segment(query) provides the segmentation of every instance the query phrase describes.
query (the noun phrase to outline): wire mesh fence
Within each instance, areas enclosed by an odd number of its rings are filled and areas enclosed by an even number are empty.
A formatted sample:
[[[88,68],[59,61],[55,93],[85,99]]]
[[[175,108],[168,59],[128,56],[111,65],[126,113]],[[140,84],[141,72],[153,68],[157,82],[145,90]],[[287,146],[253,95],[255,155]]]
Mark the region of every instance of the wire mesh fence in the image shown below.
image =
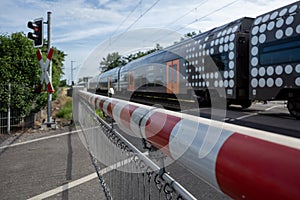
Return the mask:
[[[149,158],[148,151],[142,152],[133,145],[114,129],[106,122],[98,117],[98,116],[85,100],[76,95],[76,88],[73,94],[73,115],[75,124],[82,129],[82,133],[78,134],[89,152],[96,170],[98,174],[99,180],[107,199],[196,199],[190,193],[165,172],[163,167],[158,163],[164,158],[160,158],[154,161]]]

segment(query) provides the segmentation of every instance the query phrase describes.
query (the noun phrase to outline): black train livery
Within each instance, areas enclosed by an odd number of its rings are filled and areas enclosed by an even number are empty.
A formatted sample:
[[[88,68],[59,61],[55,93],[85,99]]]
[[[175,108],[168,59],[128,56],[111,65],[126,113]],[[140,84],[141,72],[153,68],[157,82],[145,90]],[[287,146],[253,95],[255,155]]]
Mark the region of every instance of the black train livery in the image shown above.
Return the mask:
[[[262,15],[254,19],[245,17],[203,33],[164,49],[153,53],[120,67],[104,72],[92,80],[97,82],[97,84],[90,83],[89,91],[95,91],[100,94],[107,94],[108,89],[112,87],[116,94],[124,94],[137,93],[168,97],[168,95],[175,95],[181,98],[197,97],[199,102],[210,102],[215,94],[227,98],[227,105],[234,104],[240,105],[245,108],[249,107],[254,100],[268,101],[273,100],[287,100],[289,112],[294,116],[300,117],[300,1],[294,3]],[[224,92],[220,93],[221,88]]]

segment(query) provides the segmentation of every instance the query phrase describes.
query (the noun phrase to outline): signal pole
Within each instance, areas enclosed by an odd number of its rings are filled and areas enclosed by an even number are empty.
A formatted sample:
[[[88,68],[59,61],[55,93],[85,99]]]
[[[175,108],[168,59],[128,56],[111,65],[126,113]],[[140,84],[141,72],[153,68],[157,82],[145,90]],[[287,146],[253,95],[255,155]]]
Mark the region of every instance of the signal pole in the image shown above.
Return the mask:
[[[51,30],[52,32],[51,25],[51,12],[47,12],[47,38],[48,41],[47,46],[48,52],[50,51],[51,45]],[[52,104],[51,106],[52,98],[52,94],[48,92],[47,109],[47,126],[51,126],[52,122],[51,111],[52,113]],[[50,60],[49,66],[49,70],[48,70],[50,82],[52,82],[52,61]]]

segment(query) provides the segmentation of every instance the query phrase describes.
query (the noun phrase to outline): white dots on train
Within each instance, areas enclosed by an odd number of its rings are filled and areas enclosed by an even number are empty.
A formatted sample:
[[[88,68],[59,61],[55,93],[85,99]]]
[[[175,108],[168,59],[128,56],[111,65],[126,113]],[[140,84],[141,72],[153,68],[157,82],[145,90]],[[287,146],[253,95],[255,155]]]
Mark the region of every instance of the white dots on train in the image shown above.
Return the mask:
[[[209,37],[207,36],[205,39],[205,41],[207,41]]]
[[[258,33],[259,29],[259,28],[260,27],[256,26],[252,29],[252,33],[251,31],[252,35],[256,35]]]
[[[220,38],[220,44],[223,44],[224,40],[224,37]]]
[[[253,68],[251,71],[251,73],[252,77],[256,77],[258,75],[258,71],[257,68]]]
[[[229,63],[229,69],[233,69],[234,67],[234,63],[235,62],[231,61]]]
[[[214,78],[217,79],[218,79],[219,75],[219,73],[217,72],[214,73]]]
[[[217,36],[218,37],[220,37],[222,33],[223,32],[219,32]]]
[[[259,83],[258,83],[260,87],[263,87],[261,88],[265,87],[266,82],[264,78],[260,78],[259,81]]]
[[[270,17],[270,14],[268,14],[264,16],[262,20],[263,23],[268,21]]]
[[[223,51],[223,46],[221,46],[223,45],[219,46],[219,52],[222,53]]]
[[[256,46],[251,49],[251,53],[254,57],[255,56],[258,54],[258,46],[257,48]]]
[[[254,25],[257,25],[261,23],[262,19],[262,17],[258,17],[254,22]]]
[[[219,83],[216,79],[214,82],[214,87],[218,87],[219,85]]]
[[[254,89],[255,88],[259,85],[258,84],[257,78],[256,80],[255,78],[251,80],[251,85]]]
[[[235,71],[231,70],[229,72],[229,78],[233,78],[234,76],[234,72]]]
[[[227,31],[227,34],[230,34],[232,30],[231,26]]]
[[[281,28],[283,26],[284,22],[284,20],[283,19],[279,19],[276,23],[276,27],[279,28]]]
[[[274,85],[274,80],[272,78],[268,78],[267,81],[267,86],[269,87],[273,87]]]
[[[224,87],[226,87],[227,89],[228,85],[228,80],[224,80],[224,85],[223,83]],[[222,81],[221,79],[220,81]]]
[[[234,33],[238,30],[239,26],[238,27],[237,25],[233,27],[232,32],[233,33]]]
[[[234,80],[230,80],[229,83],[229,87],[232,88],[234,87]]]
[[[279,65],[277,67],[276,65],[275,72],[277,75],[281,75],[283,72],[283,67]]]
[[[228,44],[225,44],[224,47],[224,51],[227,52],[228,50]]]
[[[274,68],[271,66],[270,65],[267,69],[267,75],[272,76],[274,73]]]
[[[224,71],[224,75],[223,73],[224,79],[226,79],[228,78],[228,71]]]
[[[283,85],[283,81],[282,78],[276,78],[275,83],[275,84],[277,87],[281,87]]]
[[[265,34],[261,34],[259,37],[259,41],[261,44],[265,42],[266,40],[266,35]]]
[[[199,45],[199,50],[202,49],[202,45]]]
[[[296,31],[299,35],[300,33],[300,26],[299,24],[296,28]]]
[[[295,85],[300,86],[300,77],[299,77],[295,79]]]
[[[215,41],[215,45],[218,45],[219,43],[219,39],[216,39]]]
[[[272,13],[270,17],[271,21],[272,20],[276,19],[278,15],[278,11],[276,11]]]
[[[293,23],[294,19],[294,17],[293,16],[289,16],[286,20],[285,24],[286,22],[286,25],[291,25]]]
[[[300,64],[297,64],[295,67],[295,71],[298,73],[300,73]]]
[[[232,50],[230,51],[234,50],[234,43],[232,41],[229,45],[229,50]]]
[[[258,37],[257,36],[253,36],[255,37],[252,37],[251,42],[252,45],[257,45],[258,41]]]
[[[209,49],[207,49],[206,52],[207,55],[211,54],[210,53]]]
[[[223,30],[222,35],[223,36],[225,36],[227,31],[228,30]]]
[[[292,13],[296,11],[298,7],[297,5],[293,5],[289,10],[289,13]]]
[[[206,79],[209,79],[209,73],[206,73]]]
[[[224,40],[225,43],[228,43],[229,39],[229,36],[227,35]]]
[[[285,8],[281,10],[279,14],[280,17],[281,15],[281,17],[285,15],[287,12],[287,8]]]
[[[260,67],[259,70],[259,74],[260,76],[264,76],[266,71],[264,67]]]
[[[283,31],[279,29],[279,30],[276,31],[275,36],[277,39],[281,39],[283,36]]]
[[[273,30],[274,26],[275,28],[275,23],[276,22],[272,21],[268,24],[267,29],[269,31]]]
[[[210,45],[211,47],[214,46],[214,41],[211,41]]]
[[[231,59],[231,61],[234,57],[234,52],[230,52],[229,55],[229,59]]]
[[[293,28],[292,27],[288,27],[285,31],[285,35],[289,37],[290,36],[293,34]]]
[[[251,65],[253,66],[257,66],[258,62],[258,61],[257,57],[253,57],[251,60]]]
[[[206,85],[208,88],[210,84],[209,81],[206,81]]]
[[[235,37],[234,33],[233,35],[232,33],[229,38],[229,41],[232,41],[230,42],[234,41]]]
[[[266,24],[262,24],[259,29],[259,32],[262,33],[266,31],[267,24],[266,26]]]
[[[214,53],[214,49],[212,47],[210,50],[210,54],[213,55]]]
[[[292,66],[291,65],[287,65],[285,68],[285,73],[287,74],[291,74],[293,70]]]
[[[214,73],[212,71],[210,74],[210,79],[213,79],[214,77]]]
[[[223,87],[223,80],[219,80],[219,87]]]

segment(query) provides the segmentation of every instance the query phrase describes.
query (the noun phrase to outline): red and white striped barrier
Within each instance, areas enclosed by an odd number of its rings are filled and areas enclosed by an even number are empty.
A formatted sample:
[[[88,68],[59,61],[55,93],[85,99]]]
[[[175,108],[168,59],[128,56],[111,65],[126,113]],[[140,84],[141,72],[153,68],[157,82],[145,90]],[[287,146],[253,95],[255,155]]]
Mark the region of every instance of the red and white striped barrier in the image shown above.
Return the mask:
[[[235,199],[300,199],[300,139],[289,137],[258,130],[211,120],[151,107],[97,95],[88,92],[80,91],[79,95],[97,109],[100,109],[110,116],[113,117],[120,127],[126,131],[130,131],[138,136],[143,137],[159,149],[163,151],[172,158],[180,162],[208,183],[224,193]]]
[[[37,50],[36,54],[40,64],[42,71],[41,77],[40,79],[40,83],[38,87],[38,91],[41,92],[42,90],[44,80],[46,81],[47,89],[48,93],[52,93],[55,92],[51,81],[50,80],[49,74],[48,74],[47,70],[53,55],[54,51],[52,48],[48,51],[47,59],[46,63],[43,61],[41,52],[39,51],[41,50]]]

